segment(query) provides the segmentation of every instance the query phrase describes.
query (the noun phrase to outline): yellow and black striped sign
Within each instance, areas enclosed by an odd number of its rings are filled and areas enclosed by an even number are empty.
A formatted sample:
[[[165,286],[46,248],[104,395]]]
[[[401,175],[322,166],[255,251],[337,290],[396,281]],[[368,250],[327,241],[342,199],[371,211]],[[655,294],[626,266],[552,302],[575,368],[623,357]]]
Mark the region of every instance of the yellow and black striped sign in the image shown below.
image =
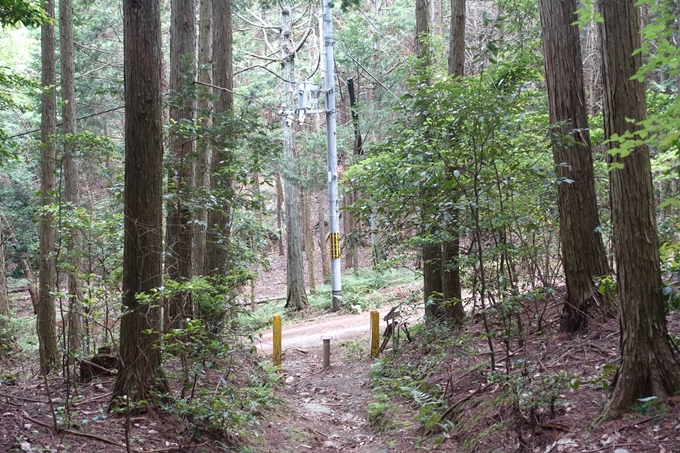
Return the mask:
[[[331,259],[337,259],[341,256],[340,238],[340,232],[331,232],[330,235],[330,255]]]

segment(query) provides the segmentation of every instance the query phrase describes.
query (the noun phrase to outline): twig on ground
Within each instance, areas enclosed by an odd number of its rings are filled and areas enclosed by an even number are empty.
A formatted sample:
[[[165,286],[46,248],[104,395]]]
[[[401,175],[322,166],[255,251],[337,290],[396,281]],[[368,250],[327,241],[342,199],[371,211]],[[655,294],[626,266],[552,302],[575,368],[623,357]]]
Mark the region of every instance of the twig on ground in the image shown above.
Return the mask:
[[[475,390],[465,397],[459,400],[453,404],[444,412],[440,418],[440,420],[444,420],[459,406],[464,403],[468,401],[473,397],[479,394],[483,391],[493,386],[487,385],[479,388]],[[432,431],[430,428],[425,434],[427,437]]]
[[[126,449],[126,445],[94,434],[79,432],[68,429],[64,429],[60,432],[76,436],[89,438],[95,440],[111,445]],[[184,451],[188,446],[177,445],[175,446],[160,449],[148,450],[133,450],[138,453],[161,453],[175,451]],[[43,422],[31,417],[23,410],[21,410],[23,417],[27,420],[38,425],[42,426],[51,430],[53,428],[50,424]],[[208,442],[194,445],[195,448],[207,444]]]
[[[79,432],[68,429],[64,429],[63,432],[77,436],[89,438],[100,441],[104,443],[117,446],[122,448],[126,448],[124,444],[119,443],[115,441],[110,440],[103,437],[92,434]],[[51,430],[53,429],[53,426],[47,423],[43,422],[31,417],[23,410],[21,410],[23,417],[28,420],[36,424],[47,428]]]
[[[626,425],[618,429],[617,431],[622,431],[626,429],[637,427],[637,425],[639,425],[647,423],[655,419],[660,418],[658,415],[657,416],[653,416],[642,420],[637,421],[628,425]]]
[[[80,401],[81,402],[72,403],[72,406],[76,407],[79,406],[104,398],[108,397],[112,395],[112,391],[104,394],[90,398],[89,399]]]
[[[23,397],[16,395],[7,394],[0,392],[0,397],[10,398],[15,399],[23,400],[23,401],[40,403],[47,404],[46,402],[39,399],[29,398]]]

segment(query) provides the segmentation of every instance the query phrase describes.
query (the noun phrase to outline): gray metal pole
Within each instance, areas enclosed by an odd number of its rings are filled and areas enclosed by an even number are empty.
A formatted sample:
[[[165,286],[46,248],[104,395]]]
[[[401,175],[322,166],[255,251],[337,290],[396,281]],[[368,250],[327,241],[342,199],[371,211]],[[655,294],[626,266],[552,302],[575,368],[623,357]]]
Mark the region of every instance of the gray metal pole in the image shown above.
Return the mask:
[[[335,76],[334,71],[333,33],[332,28],[332,0],[322,0],[323,29],[325,56],[325,105],[327,137],[328,183],[329,216],[330,230],[330,248],[332,295],[332,311],[338,311],[342,296],[341,289],[340,236],[339,223],[338,184],[336,138],[336,118],[334,80]]]

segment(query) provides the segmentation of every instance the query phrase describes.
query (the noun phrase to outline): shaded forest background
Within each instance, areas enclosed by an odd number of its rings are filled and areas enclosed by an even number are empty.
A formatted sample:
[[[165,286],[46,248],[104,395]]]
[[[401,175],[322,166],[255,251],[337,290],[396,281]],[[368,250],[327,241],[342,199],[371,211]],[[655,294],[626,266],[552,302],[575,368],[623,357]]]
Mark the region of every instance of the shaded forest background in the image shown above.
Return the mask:
[[[325,114],[298,111],[297,81],[324,86],[320,4],[299,2],[197,1],[130,2],[62,0],[56,3],[8,2],[0,7],[0,155],[0,224],[0,332],[10,381],[26,363],[39,358],[39,376],[61,375],[68,405],[79,376],[117,369],[109,409],[128,415],[161,404],[203,429],[234,433],[255,422],[258,406],[266,406],[276,373],[248,348],[248,338],[269,323],[271,297],[255,290],[276,255],[285,257],[286,295],[288,316],[331,309]],[[397,270],[411,269],[423,287],[398,303],[424,307],[423,331],[454,339],[464,325],[481,322],[477,337],[488,345],[490,380],[509,383],[532,368],[520,359],[510,367],[510,351],[544,329],[547,309],[559,300],[559,330],[573,336],[618,318],[621,331],[621,364],[601,376],[612,379],[612,393],[601,417],[614,419],[647,397],[665,402],[680,390],[677,338],[667,332],[666,315],[678,308],[678,199],[680,6],[672,1],[615,4],[608,0],[558,6],[548,1],[376,1],[334,4],[335,85],[343,272],[358,278],[361,268],[386,286]],[[350,284],[342,298],[342,311],[363,311],[373,304]],[[213,367],[228,370],[213,394],[196,392]],[[10,293],[29,293],[36,316],[20,316]]]

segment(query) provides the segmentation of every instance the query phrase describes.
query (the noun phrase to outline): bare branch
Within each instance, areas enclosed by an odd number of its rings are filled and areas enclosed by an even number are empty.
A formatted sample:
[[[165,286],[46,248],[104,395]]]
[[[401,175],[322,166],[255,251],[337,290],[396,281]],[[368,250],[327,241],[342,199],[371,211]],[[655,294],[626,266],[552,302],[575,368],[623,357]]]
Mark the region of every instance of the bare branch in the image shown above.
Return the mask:
[[[267,30],[262,30],[265,44],[266,46],[272,54],[278,54],[278,53],[269,42],[267,35]]]
[[[247,23],[255,27],[256,27],[264,29],[271,29],[275,30],[280,31],[281,28],[279,26],[275,26],[269,25],[261,21],[259,21],[263,23],[258,24],[247,19],[241,15],[237,12],[234,12],[235,15],[242,20]]]
[[[311,26],[310,28],[307,29],[304,36],[298,46],[296,47],[295,52],[296,53],[301,50],[312,30]]]
[[[96,72],[105,68],[108,66],[112,66],[111,65],[110,63],[104,63],[104,64],[96,68],[94,68],[80,75],[76,76],[76,78],[83,78],[94,72]]]
[[[255,58],[272,62],[278,62],[281,60],[277,58],[272,58],[267,56],[259,55],[249,52],[246,51],[245,54]]]
[[[304,12],[302,13],[298,19],[293,20],[292,24],[295,29],[295,25],[301,21],[307,14],[309,10],[311,7],[311,3],[309,3],[306,8]]]

